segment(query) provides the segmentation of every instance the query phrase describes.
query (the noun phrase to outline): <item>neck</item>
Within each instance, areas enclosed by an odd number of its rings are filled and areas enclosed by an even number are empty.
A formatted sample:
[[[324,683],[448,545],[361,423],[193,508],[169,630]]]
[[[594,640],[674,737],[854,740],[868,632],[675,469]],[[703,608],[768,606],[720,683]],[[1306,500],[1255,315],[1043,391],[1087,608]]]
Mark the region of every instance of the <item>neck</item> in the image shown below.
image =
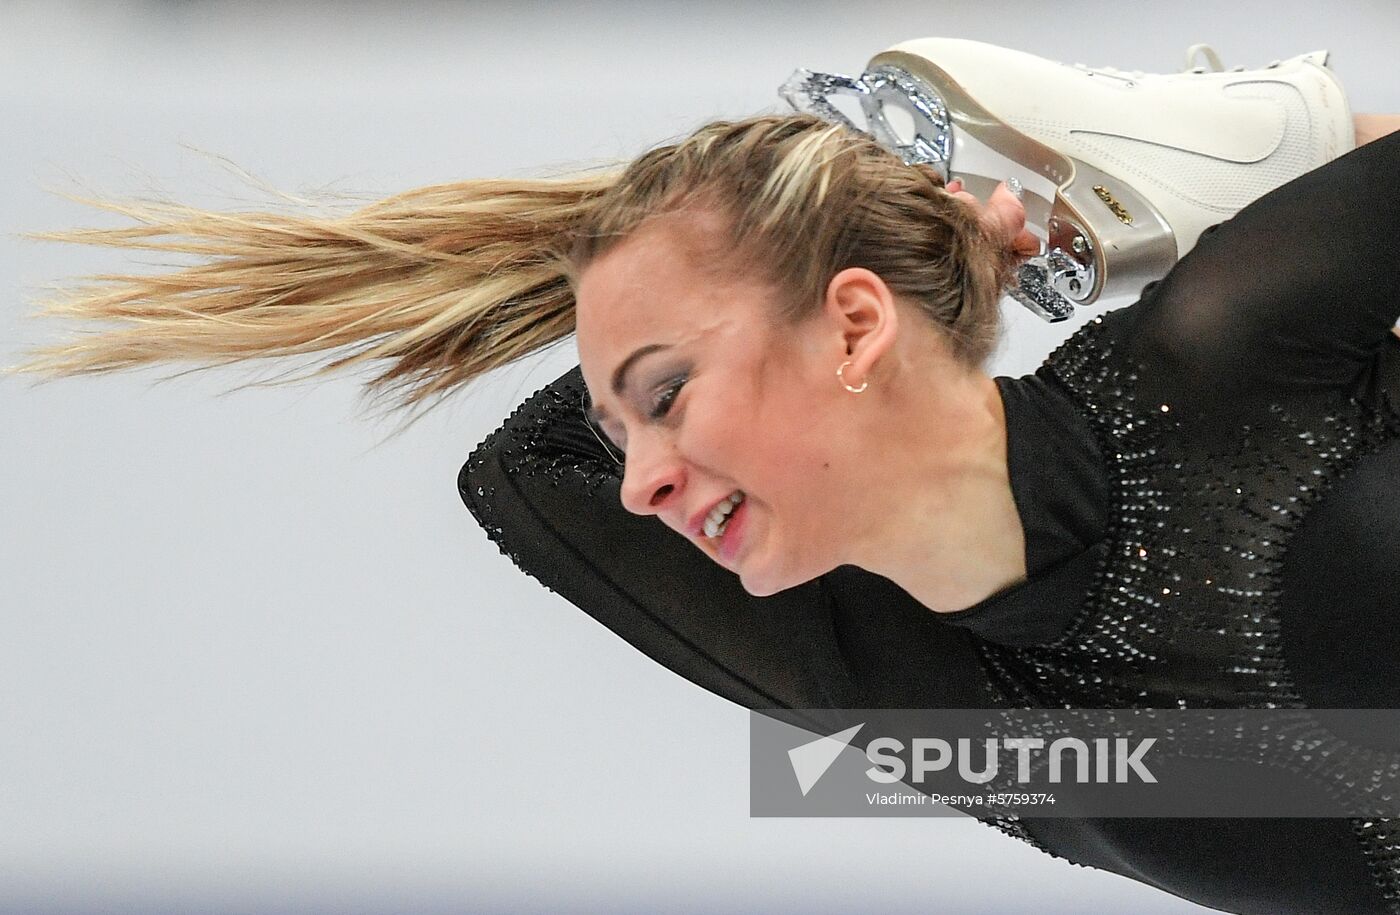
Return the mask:
[[[854,532],[851,563],[888,578],[932,610],[946,612],[967,608],[1026,577],[1024,532],[1011,490],[1007,458],[1007,433],[1004,406],[995,381],[982,373],[960,373],[935,383],[903,387],[911,396],[887,415],[899,432],[878,437],[891,447],[878,449],[865,478],[881,481],[862,503],[864,524]]]

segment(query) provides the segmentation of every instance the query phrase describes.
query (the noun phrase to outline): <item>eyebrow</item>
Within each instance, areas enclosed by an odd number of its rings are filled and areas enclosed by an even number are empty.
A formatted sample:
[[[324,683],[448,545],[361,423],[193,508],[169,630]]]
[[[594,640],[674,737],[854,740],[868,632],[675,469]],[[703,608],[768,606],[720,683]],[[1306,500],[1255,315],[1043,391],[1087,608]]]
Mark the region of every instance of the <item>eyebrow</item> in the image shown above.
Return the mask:
[[[627,383],[627,374],[638,360],[654,352],[670,348],[670,344],[662,344],[654,343],[642,346],[635,350],[624,359],[614,372],[611,381],[612,392],[619,397],[624,393]],[[608,414],[604,409],[591,405],[586,410],[587,417],[593,422],[599,424],[607,418]]]

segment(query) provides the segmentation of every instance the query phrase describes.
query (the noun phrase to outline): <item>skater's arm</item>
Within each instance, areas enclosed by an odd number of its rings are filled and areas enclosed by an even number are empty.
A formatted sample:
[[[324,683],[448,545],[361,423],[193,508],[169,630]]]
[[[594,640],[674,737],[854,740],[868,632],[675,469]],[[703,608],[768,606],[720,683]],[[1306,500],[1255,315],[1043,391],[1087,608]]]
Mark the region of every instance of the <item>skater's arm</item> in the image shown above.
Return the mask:
[[[1141,303],[1136,333],[1171,356],[1182,370],[1245,393],[1280,388],[1303,389],[1344,385],[1355,379],[1383,345],[1395,345],[1390,333],[1400,312],[1400,133],[1390,133],[1274,190],[1200,238],[1200,242]]]

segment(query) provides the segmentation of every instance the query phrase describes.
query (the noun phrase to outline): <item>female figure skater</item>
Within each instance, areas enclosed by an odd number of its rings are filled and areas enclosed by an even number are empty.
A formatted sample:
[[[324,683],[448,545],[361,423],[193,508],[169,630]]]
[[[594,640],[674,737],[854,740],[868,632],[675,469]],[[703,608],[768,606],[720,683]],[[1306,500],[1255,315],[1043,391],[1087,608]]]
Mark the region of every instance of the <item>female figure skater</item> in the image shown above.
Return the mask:
[[[392,361],[371,385],[403,388],[412,406],[576,331],[580,366],[532,397],[471,455],[459,478],[461,497],[515,563],[657,660],[713,692],[752,708],[1303,708],[1400,706],[1396,604],[1400,580],[1400,342],[1393,334],[1400,267],[1400,133],[1381,137],[1306,173],[1259,198],[1210,231],[1177,233],[1187,254],[1134,303],[1084,325],[1033,376],[990,378],[981,368],[997,337],[999,292],[1040,244],[1026,232],[1024,204],[1004,184],[984,203],[934,164],[909,164],[869,137],[802,113],[711,124],[614,172],[558,181],[475,181],[412,191],[335,220],[149,208],[136,228],[73,233],[72,240],[198,252],[208,262],[161,277],[132,277],[67,303],[70,315],[138,323],[54,350],[24,368],[70,375],[180,359],[212,364],[364,344],[321,371],[375,358]],[[1250,913],[1400,911],[1400,829],[1387,819],[1021,820],[993,815],[992,824],[1055,855],[1129,876],[1213,908]],[[1364,118],[1358,141],[1400,127],[1400,119]],[[1296,66],[1329,81],[1319,59]]]

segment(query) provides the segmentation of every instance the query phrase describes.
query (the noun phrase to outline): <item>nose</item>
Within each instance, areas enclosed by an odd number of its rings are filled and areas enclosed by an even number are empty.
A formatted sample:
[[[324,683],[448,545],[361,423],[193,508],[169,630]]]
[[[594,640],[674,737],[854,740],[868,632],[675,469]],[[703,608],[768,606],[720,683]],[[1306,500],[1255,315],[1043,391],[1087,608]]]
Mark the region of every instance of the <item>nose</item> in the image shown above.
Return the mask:
[[[678,497],[685,479],[685,469],[672,444],[655,435],[640,435],[630,439],[625,455],[624,471],[620,494],[622,503],[627,510],[638,515],[657,514],[672,504]]]

